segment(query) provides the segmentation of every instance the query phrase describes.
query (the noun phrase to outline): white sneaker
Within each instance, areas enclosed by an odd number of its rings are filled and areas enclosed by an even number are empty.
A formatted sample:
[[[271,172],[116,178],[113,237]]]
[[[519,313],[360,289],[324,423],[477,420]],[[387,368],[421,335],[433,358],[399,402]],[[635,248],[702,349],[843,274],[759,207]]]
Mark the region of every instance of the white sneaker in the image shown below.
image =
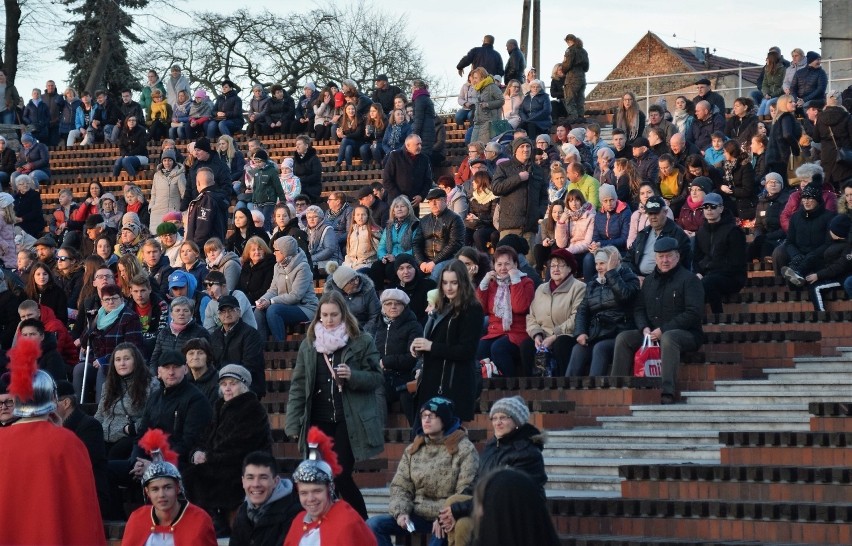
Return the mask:
[[[805,279],[802,277],[794,270],[790,267],[786,266],[781,269],[782,276],[791,284],[797,287],[800,287],[804,285]]]

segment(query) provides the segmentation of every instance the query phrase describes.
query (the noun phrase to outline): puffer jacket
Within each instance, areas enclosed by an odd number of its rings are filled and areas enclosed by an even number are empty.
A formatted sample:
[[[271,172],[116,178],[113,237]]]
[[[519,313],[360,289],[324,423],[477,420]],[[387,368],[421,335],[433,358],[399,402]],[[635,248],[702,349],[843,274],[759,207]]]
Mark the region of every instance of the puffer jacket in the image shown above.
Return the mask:
[[[411,222],[407,220],[399,224],[389,221],[382,231],[380,239],[377,249],[377,259],[381,259],[387,255],[391,255],[395,256],[404,253],[411,253],[414,238],[416,233],[419,228],[419,221]]]
[[[171,351],[181,351],[184,345],[190,340],[194,338],[202,338],[209,341],[210,337],[210,333],[200,324],[193,320],[180,332],[175,335],[170,326],[160,329],[157,335],[156,345],[149,361],[149,367],[153,375],[156,375],[157,369],[161,356],[165,353]]]
[[[267,123],[267,115],[270,102],[270,97],[264,94],[263,93],[260,99],[252,97],[249,104],[249,109],[248,111],[249,115],[254,114],[255,118],[254,123]]]
[[[390,498],[388,511],[395,519],[402,514],[413,514],[430,521],[436,519],[445,501],[448,497],[462,493],[470,488],[476,479],[479,462],[479,455],[463,429],[459,428],[456,422],[456,428],[437,441],[430,440],[424,434],[419,434],[405,450],[396,473],[390,485]]]
[[[544,447],[545,439],[542,433],[535,427],[528,422],[500,438],[491,438],[486,444],[480,457],[478,475],[479,479],[493,470],[508,467],[525,473],[540,487],[542,496],[544,495],[544,487],[548,479],[544,465],[542,452]],[[450,506],[455,519],[472,515],[473,503],[472,499],[462,502],[454,503]],[[472,494],[472,488],[464,494]]]
[[[347,236],[350,228],[353,209],[348,203],[344,203],[342,207],[337,211],[335,212],[330,209],[325,212],[325,222],[333,228],[337,237],[338,243],[343,243],[347,240]]]
[[[359,269],[371,266],[376,260],[380,231],[369,226],[353,226],[347,238],[347,252],[342,263],[354,269]]]
[[[771,127],[768,138],[769,141],[766,154],[768,167],[774,163],[786,163],[791,154],[798,157],[800,149],[798,142],[802,133],[802,129],[801,125],[790,112],[786,112],[777,118]]]
[[[524,97],[518,112],[521,121],[525,123],[534,123],[541,131],[549,131],[552,124],[551,113],[552,106],[549,95],[542,90],[538,93],[534,95],[528,94]]]
[[[543,283],[537,288],[526,319],[526,332],[532,338],[539,334],[546,336],[555,335],[574,335],[576,313],[582,302],[586,289],[585,284],[572,276],[560,284],[556,289],[552,291],[549,283]]]
[[[281,263],[276,263],[273,269],[273,275],[271,285],[263,297],[273,304],[297,305],[307,317],[312,318],[316,313],[318,302],[313,286],[313,276],[306,257],[301,250],[285,265]]]
[[[59,130],[60,134],[66,134],[75,129],[76,119],[76,113],[78,108],[83,102],[79,99],[76,98],[65,102],[60,115],[59,124]]]
[[[538,220],[544,216],[547,208],[547,184],[542,171],[538,166],[532,163],[524,164],[514,158],[497,166],[492,185],[492,192],[500,198],[499,230],[520,229],[524,232],[536,232]],[[519,174],[522,170],[529,172],[529,178],[525,181],[521,180]]]
[[[148,134],[144,126],[137,123],[137,124],[131,131],[127,131],[126,128],[122,129],[118,142],[121,156],[141,156],[147,158],[148,154],[147,146],[148,140]]]
[[[350,294],[345,292],[335,284],[333,277],[329,276],[326,281],[324,288],[324,293],[335,291],[341,295],[347,303],[349,309],[357,319],[365,332],[374,332],[380,319],[381,306],[373,282],[367,275],[360,273],[356,273],[360,283],[358,290]]]
[[[581,214],[577,220],[570,220],[566,222],[561,221],[557,223],[555,233],[556,244],[560,248],[564,248],[573,254],[579,254],[587,252],[592,239],[593,229],[596,213],[591,204],[587,203],[587,210]]]
[[[801,200],[802,188],[800,184],[798,189],[790,193],[780,217],[781,225],[785,232],[789,230],[791,220],[794,214],[801,209]],[[838,209],[837,195],[831,185],[824,182],[822,185],[822,196],[825,209],[836,213]]]
[[[592,240],[598,242],[603,246],[614,246],[622,251],[626,249],[626,243],[629,233],[631,212],[629,206],[622,201],[618,201],[614,212],[606,212],[601,209],[595,216]]]
[[[181,201],[186,190],[186,184],[185,167],[181,164],[177,164],[168,172],[164,172],[160,164],[154,174],[151,189],[151,195],[149,203],[150,221],[150,231],[155,234],[157,226],[162,222],[163,216],[169,212],[180,210]]]
[[[416,358],[411,355],[410,346],[414,339],[422,336],[423,328],[412,310],[406,307],[398,318],[391,321],[383,316],[382,320],[378,321],[375,331],[371,332],[375,339],[376,346],[379,352],[380,358],[385,374],[391,373],[409,380],[413,378],[413,373],[416,362]]]
[[[744,285],[746,278],[746,241],[745,234],[736,224],[733,215],[725,210],[719,222],[713,223],[706,222],[696,233],[693,263],[693,271],[700,274],[717,273],[723,274],[732,282],[737,281]]]
[[[790,94],[797,99],[801,99],[806,102],[811,100],[824,98],[826,92],[828,80],[826,72],[820,67],[815,68],[810,66],[806,66],[795,73],[790,86]]]
[[[413,254],[418,263],[425,263],[431,261],[437,263],[451,259],[463,245],[465,229],[462,219],[448,208],[438,215],[430,214],[420,220],[420,228],[415,232],[413,244]]]
[[[589,336],[591,341],[614,338],[618,333],[635,328],[632,315],[630,311],[633,301],[640,291],[639,279],[629,267],[623,265],[618,268],[606,272],[605,277],[606,282],[602,284],[596,277],[587,282],[584,298],[577,311],[573,333],[575,337],[585,334]]]
[[[313,265],[319,268],[324,268],[328,261],[339,261],[340,248],[338,244],[337,236],[333,227],[323,221],[313,228],[307,229],[309,251]]]
[[[294,118],[295,112],[295,104],[293,98],[285,91],[282,99],[278,100],[274,96],[270,98],[267,109],[268,123],[272,123],[280,121],[288,121]]]
[[[812,263],[821,258],[831,241],[828,231],[828,227],[835,213],[828,210],[820,203],[813,211],[807,211],[802,207],[792,216],[785,244],[785,248],[792,262],[800,256]]]
[[[232,89],[224,94],[217,97],[213,111],[214,112],[224,112],[226,120],[238,121],[242,124],[243,121],[242,102],[235,89]]]

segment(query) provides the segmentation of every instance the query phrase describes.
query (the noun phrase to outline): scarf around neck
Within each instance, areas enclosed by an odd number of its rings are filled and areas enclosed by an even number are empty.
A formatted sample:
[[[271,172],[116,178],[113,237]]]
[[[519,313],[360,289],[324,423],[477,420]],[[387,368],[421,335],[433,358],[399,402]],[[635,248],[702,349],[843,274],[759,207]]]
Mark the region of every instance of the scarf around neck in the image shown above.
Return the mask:
[[[99,308],[96,318],[96,325],[97,329],[103,331],[111,327],[115,322],[125,307],[125,303],[122,303],[114,310],[108,313],[103,306]]]
[[[485,87],[490,84],[495,83],[493,78],[490,75],[485,78],[481,80],[478,84],[474,85],[475,91],[479,92]]]
[[[342,322],[337,326],[330,329],[326,328],[321,322],[316,322],[314,329],[314,333],[315,337],[314,346],[317,352],[325,354],[331,354],[343,347],[348,343],[349,337],[346,331],[346,324]]]
[[[502,320],[503,331],[509,331],[513,322],[511,301],[510,296],[510,291],[511,277],[500,278],[495,276],[494,279],[497,284],[497,290],[495,296],[493,308],[494,314]]]

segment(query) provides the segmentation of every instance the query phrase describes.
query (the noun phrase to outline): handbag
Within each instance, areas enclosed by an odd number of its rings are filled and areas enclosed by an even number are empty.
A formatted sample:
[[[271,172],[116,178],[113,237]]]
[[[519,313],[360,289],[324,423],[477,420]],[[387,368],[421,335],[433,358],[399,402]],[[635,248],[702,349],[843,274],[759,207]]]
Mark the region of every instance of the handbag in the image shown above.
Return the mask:
[[[846,166],[852,166],[852,148],[844,148],[838,146],[833,133],[833,131],[829,126],[829,131],[836,149],[836,163]]]
[[[490,129],[492,138],[503,134],[507,132],[514,131],[511,125],[506,119],[499,119],[490,121]]]
[[[646,335],[642,345],[635,354],[634,359],[634,377],[661,377],[661,355],[659,343],[656,341],[652,341],[650,335]]]

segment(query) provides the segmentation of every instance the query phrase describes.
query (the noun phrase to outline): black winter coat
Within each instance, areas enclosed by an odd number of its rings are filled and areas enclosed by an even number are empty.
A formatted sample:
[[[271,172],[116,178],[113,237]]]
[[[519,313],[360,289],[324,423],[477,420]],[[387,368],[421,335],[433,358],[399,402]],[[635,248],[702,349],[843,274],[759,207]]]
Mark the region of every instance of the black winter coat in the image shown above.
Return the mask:
[[[733,116],[727,120],[724,133],[729,138],[736,141],[741,147],[745,146],[747,149],[750,145],[751,139],[757,132],[757,118],[754,114],[749,114],[744,117]]]
[[[229,165],[224,162],[217,153],[212,153],[207,161],[196,161],[186,172],[186,189],[181,201],[181,211],[187,210],[191,202],[198,196],[198,192],[196,182],[196,176],[199,169],[203,167],[209,168],[213,172],[215,184],[210,189],[221,193],[224,198],[228,200],[230,205],[230,198],[233,193],[233,189]],[[202,243],[199,247],[204,247]]]
[[[781,115],[772,125],[769,135],[769,142],[766,154],[767,167],[774,163],[786,163],[791,155],[798,156],[800,152],[798,141],[802,133],[802,129],[801,125],[790,112]]]
[[[496,75],[503,76],[504,72],[504,67],[500,53],[495,50],[493,44],[484,44],[481,46],[472,48],[459,62],[456,67],[459,70],[464,70],[468,65],[473,69],[479,67],[483,67],[491,75]]]
[[[671,237],[677,240],[679,245],[680,264],[692,264],[692,244],[688,235],[671,219],[667,219],[660,233],[659,237]],[[647,226],[639,232],[631,247],[628,249],[623,263],[629,267],[635,274],[640,274],[639,268],[647,243],[651,228]]]
[[[837,162],[837,148],[852,149],[852,115],[841,107],[826,107],[818,116],[815,129],[814,141],[821,143],[820,160],[826,174],[825,181],[837,187],[848,179],[852,177],[852,165],[844,165]]]
[[[53,334],[47,332],[41,344],[41,355],[38,360],[38,367],[48,373],[55,381],[68,380],[67,365],[57,349],[57,343]]]
[[[263,352],[264,342],[257,330],[240,320],[227,334],[222,327],[216,329],[213,333],[210,340],[213,352],[217,357],[220,367],[232,363],[239,363],[251,372],[252,379],[251,390],[260,397],[266,395],[265,368]]]
[[[547,182],[541,169],[535,164],[523,164],[514,158],[497,166],[492,185],[492,192],[500,198],[499,230],[520,229],[524,232],[537,232],[538,222],[545,214],[548,203]],[[526,181],[521,180],[519,175],[520,171],[526,171],[530,174]]]
[[[732,282],[738,282],[744,286],[747,274],[746,259],[746,240],[745,233],[737,226],[733,216],[726,211],[717,223],[710,223],[705,221],[696,233],[693,263],[693,272],[705,275],[709,273],[723,274]]]
[[[300,179],[302,193],[310,197],[312,204],[318,204],[322,190],[322,164],[313,147],[309,147],[303,157],[296,152],[292,156],[294,160],[293,171],[293,175]]]
[[[237,256],[242,256],[246,244],[250,238],[256,236],[263,240],[268,246],[270,243],[269,236],[262,228],[258,228],[252,224],[247,227],[246,235],[244,237],[239,229],[235,229],[230,237],[229,236],[225,242],[226,251],[233,251]]]
[[[244,501],[239,507],[232,530],[229,546],[277,546],[282,545],[294,518],[303,510],[297,495],[291,482],[291,492],[283,497],[271,502],[263,508],[256,521],[252,521],[248,516],[248,505]]]
[[[273,276],[273,270],[276,262],[273,255],[266,255],[257,265],[248,260],[242,267],[237,289],[245,293],[250,302],[254,302],[261,298],[269,289],[271,285]]]
[[[382,180],[386,191],[386,200],[391,203],[397,196],[404,195],[412,200],[416,195],[425,198],[432,184],[432,171],[429,157],[425,152],[412,157],[404,148],[393,152],[388,157],[383,170]]]
[[[215,407],[216,402],[220,397],[218,379],[218,374],[219,370],[210,363],[208,363],[208,369],[202,376],[197,379],[193,378],[191,374],[187,376],[192,384],[202,392],[210,403],[211,408]]]
[[[39,193],[36,189],[32,189],[22,194],[16,192],[14,200],[14,213],[23,220],[16,225],[33,237],[38,238],[42,236],[47,225],[42,212],[42,201]]]
[[[806,211],[803,206],[791,217],[785,245],[785,249],[792,262],[802,258],[812,265],[821,260],[825,251],[831,242],[828,230],[829,225],[832,219],[836,214],[825,209],[824,205],[820,204],[812,211]]]
[[[663,274],[658,268],[645,278],[640,294],[634,306],[634,318],[637,328],[641,331],[647,327],[651,329],[661,328],[663,333],[675,329],[685,330],[692,334],[695,342],[699,347],[703,342],[702,322],[704,315],[705,296],[702,281],[686,268],[679,264],[675,268]]]
[[[138,123],[133,129],[129,131],[125,128],[121,130],[118,142],[121,156],[141,156],[148,157],[147,145],[148,141],[148,133],[142,124]]]
[[[412,251],[418,263],[425,263],[431,261],[437,263],[448,260],[453,258],[463,245],[465,230],[462,219],[448,208],[437,216],[430,214],[423,218],[420,223],[420,228],[416,231],[412,246]]]
[[[645,154],[638,158],[634,158],[633,161],[637,172],[642,181],[646,182],[657,183],[659,179],[658,172],[659,174],[658,156],[653,152],[655,151],[649,149]]]
[[[206,454],[206,462],[184,468],[182,474],[187,490],[187,496],[195,503],[205,508],[233,509],[246,497],[241,482],[243,458],[253,451],[270,452],[272,443],[268,414],[255,395],[250,391],[237,396],[228,402],[223,399],[217,400],[212,421],[203,438],[196,448]]]
[[[208,401],[202,393],[186,379],[177,385],[167,389],[160,380],[160,388],[154,390],[147,400],[138,427],[137,442],[149,429],[158,428],[171,435],[169,441],[171,446],[180,456],[179,462],[182,470],[190,463],[191,448],[200,443],[204,433],[212,418],[212,410]],[[131,461],[138,457],[147,457],[135,442]]]
[[[270,242],[271,247],[277,239],[286,235],[295,238],[299,247],[304,253],[309,264],[312,265],[311,255],[309,251],[308,240],[308,234],[300,227],[298,218],[294,218],[286,225],[284,230],[280,230],[276,227],[273,232]]]
[[[407,381],[413,379],[416,360],[410,353],[410,346],[414,339],[422,336],[423,328],[412,311],[407,307],[398,318],[390,322],[385,319],[380,320],[372,333],[377,347],[385,374],[391,374],[402,377]]]
[[[157,335],[157,339],[153,353],[149,361],[149,366],[153,375],[156,375],[157,368],[161,357],[164,353],[171,351],[181,352],[184,345],[190,340],[194,338],[201,338],[210,341],[210,333],[200,324],[194,320],[186,326],[186,328],[176,336],[168,325],[160,330]]]
[[[186,232],[186,239],[195,242],[201,249],[209,238],[216,237],[224,241],[227,226],[228,214],[230,203],[227,197],[213,186],[206,188],[188,204],[188,216]]]
[[[541,495],[544,496],[544,487],[548,479],[544,465],[542,452],[544,447],[544,439],[540,431],[530,423],[525,423],[502,438],[493,438],[488,441],[479,459],[478,480],[491,471],[501,468],[509,467],[527,474],[540,488]],[[473,504],[472,499],[467,501],[452,503],[451,508],[454,518],[468,517],[472,514]],[[464,494],[473,494],[471,488]]]
[[[725,118],[723,114],[719,114],[711,113],[709,117],[702,121],[696,118],[692,124],[689,131],[686,135],[687,140],[695,145],[701,151],[706,150],[711,144],[711,137],[712,133],[717,131],[724,132],[725,126]]]
[[[409,296],[410,302],[408,307],[414,314],[421,325],[425,324],[427,316],[426,312],[427,302],[426,298],[429,291],[437,287],[436,282],[429,277],[424,275],[419,269],[415,269],[415,279],[409,284],[404,286],[400,284],[398,278],[394,287],[403,291]]]
[[[479,397],[475,390],[475,374],[479,374],[479,368],[474,361],[479,341],[482,335],[484,320],[483,308],[477,302],[471,302],[470,308],[456,316],[448,314],[442,318],[430,316],[424,331],[424,336],[432,341],[431,350],[423,353],[423,364],[415,407],[419,407],[434,396],[442,396],[454,401],[456,416],[462,421],[472,421],[474,414],[474,400]]]
[[[284,121],[288,123],[295,117],[295,106],[293,98],[285,92],[281,101],[271,97],[268,103],[267,116],[266,124],[273,123],[280,121]]]
[[[786,235],[781,225],[781,214],[784,209],[790,194],[786,189],[771,197],[765,193],[760,196],[756,211],[755,222],[755,236],[762,235],[769,241],[777,244],[784,239]]]
[[[635,328],[632,315],[629,310],[640,289],[639,279],[629,267],[623,266],[616,269],[607,271],[605,275],[606,282],[602,284],[595,278],[587,282],[585,294],[575,316],[574,337],[584,334],[588,335],[590,341],[596,341],[614,338],[618,333]]]
[[[833,240],[826,249],[823,255],[823,263],[822,268],[815,272],[817,276],[818,282],[835,281],[843,282],[845,278],[852,274],[852,248],[848,242],[844,240]]]
[[[104,433],[101,423],[93,417],[86,414],[80,409],[76,407],[64,422],[63,427],[73,432],[84,444],[91,460],[93,474],[101,513],[105,520],[109,514],[115,511],[108,505],[111,501],[110,490],[107,468],[107,456],[104,441]]]
[[[44,291],[37,291],[33,294],[31,299],[35,300],[38,304],[46,306],[53,310],[57,319],[64,323],[68,323],[68,302],[66,293],[56,284],[50,283]]]
[[[731,210],[736,216],[742,220],[750,220],[755,218],[755,173],[750,161],[746,160],[735,165],[731,173],[732,178],[730,185],[734,195],[732,195],[736,210]],[[732,197],[728,195],[729,199]]]

